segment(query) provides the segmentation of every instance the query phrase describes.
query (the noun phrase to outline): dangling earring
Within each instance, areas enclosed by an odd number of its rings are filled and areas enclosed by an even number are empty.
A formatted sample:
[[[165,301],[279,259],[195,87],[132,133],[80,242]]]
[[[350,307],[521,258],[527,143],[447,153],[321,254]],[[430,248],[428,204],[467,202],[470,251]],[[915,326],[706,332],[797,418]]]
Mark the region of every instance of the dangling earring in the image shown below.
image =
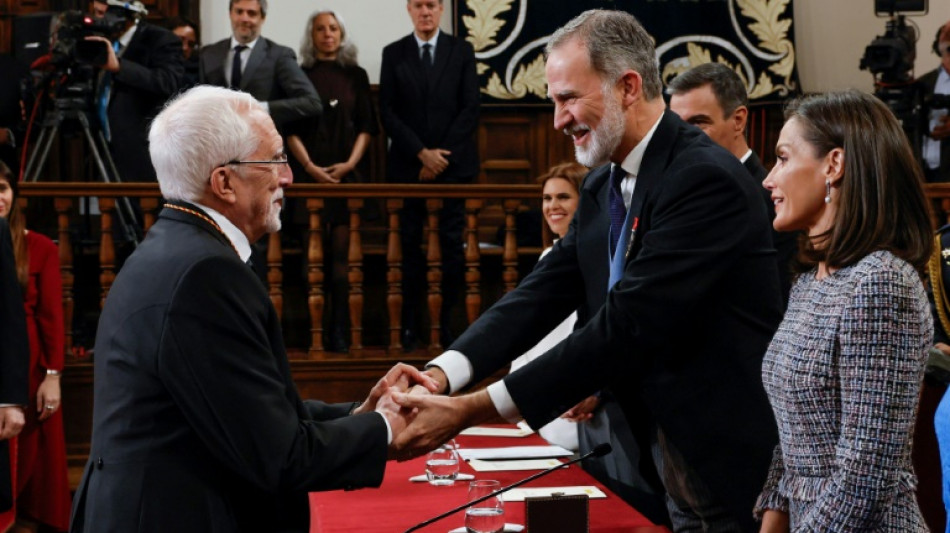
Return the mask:
[[[826,180],[826,194],[824,198],[824,203],[829,204],[831,201],[831,182],[830,180]]]

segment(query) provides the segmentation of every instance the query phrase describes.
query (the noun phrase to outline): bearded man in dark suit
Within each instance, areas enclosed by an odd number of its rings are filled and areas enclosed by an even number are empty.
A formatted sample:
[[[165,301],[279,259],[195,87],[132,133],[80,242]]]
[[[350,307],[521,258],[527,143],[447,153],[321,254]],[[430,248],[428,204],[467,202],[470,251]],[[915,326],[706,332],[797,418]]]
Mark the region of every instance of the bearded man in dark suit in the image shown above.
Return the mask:
[[[404,407],[421,409],[395,445],[405,457],[421,454],[465,427],[498,417],[523,418],[533,427],[541,427],[595,391],[606,387],[622,408],[644,453],[637,467],[645,474],[651,468],[662,482],[674,531],[756,531],[751,512],[764,482],[777,438],[774,418],[761,381],[761,359],[781,318],[781,299],[768,218],[758,184],[735,157],[665,108],[652,38],[631,14],[620,11],[588,10],[553,34],[547,48],[546,73],[556,129],[572,136],[578,161],[596,168],[586,177],[569,231],[524,280],[483,315],[428,369],[443,390],[453,392],[486,378],[533,345],[576,308],[579,321],[574,333],[541,357],[481,391],[456,397],[394,393],[393,398]]]
[[[382,482],[390,439],[406,426],[399,410],[384,394],[391,388],[427,381],[416,369],[402,365],[381,380],[362,404],[331,404],[301,400],[292,379],[277,314],[264,288],[247,264],[251,242],[279,229],[284,188],[293,181],[280,136],[263,106],[248,94],[210,86],[199,86],[176,98],[155,120],[150,131],[150,150],[163,196],[168,202],[154,225],[119,273],[103,308],[95,344],[95,396],[90,457],[75,498],[72,531],[179,532],[309,531],[308,491],[377,486]]]
[[[439,22],[444,10],[442,0],[407,0],[407,9],[414,26],[413,33],[384,47],[380,78],[380,114],[384,128],[391,142],[387,157],[387,180],[398,183],[469,183],[476,179],[479,169],[477,147],[474,136],[479,116],[479,90],[473,48],[469,43],[440,31]],[[425,287],[426,261],[422,251],[422,232],[427,213],[424,199],[406,199],[401,214],[401,234],[403,253],[403,280],[402,345],[410,352],[418,341],[421,313],[424,308],[421,297]],[[449,312],[460,296],[463,283],[464,261],[462,236],[464,228],[464,203],[462,199],[444,199],[439,218],[439,239],[443,262],[442,302],[441,316],[429,317],[432,322],[440,322],[440,344],[447,345],[455,338],[449,327]]]

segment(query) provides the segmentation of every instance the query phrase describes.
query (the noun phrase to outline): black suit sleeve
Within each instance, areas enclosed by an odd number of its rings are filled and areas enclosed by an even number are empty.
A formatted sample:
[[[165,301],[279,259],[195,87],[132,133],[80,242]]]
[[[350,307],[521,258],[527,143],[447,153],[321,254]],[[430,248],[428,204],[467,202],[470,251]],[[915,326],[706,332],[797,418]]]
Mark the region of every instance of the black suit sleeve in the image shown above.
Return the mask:
[[[460,76],[457,96],[459,111],[453,120],[447,131],[447,135],[439,147],[454,152],[461,152],[463,144],[470,144],[478,125],[479,109],[479,87],[473,48],[468,42],[458,40],[456,45],[457,55],[453,60],[461,62]]]
[[[282,124],[310,116],[319,116],[322,112],[322,102],[313,85],[297,63],[295,54],[291,49],[281,46],[275,46],[271,48],[276,50],[275,65],[275,80],[282,94],[282,98],[271,100],[267,102],[270,115],[277,124]]]
[[[131,50],[133,45],[146,52],[147,63],[138,62],[135,58],[122,56],[119,60],[121,69],[115,74],[115,80],[139,91],[158,96],[164,99],[176,94],[182,86],[184,71],[180,39],[170,31],[150,25],[144,25],[138,29],[129,46]],[[138,39],[142,40],[140,46],[134,42]]]
[[[381,483],[387,454],[386,424],[376,412],[326,421],[314,421],[299,400],[293,383],[283,378],[290,373],[282,347],[271,345],[267,331],[280,325],[261,285],[251,271],[230,258],[218,257],[202,260],[186,274],[173,295],[163,331],[157,371],[194,431],[225,466],[255,485],[270,492],[332,489],[350,487],[375,486]]]
[[[9,228],[5,219],[0,218],[0,403],[7,404],[28,405],[28,368],[30,359],[23,301],[20,286],[17,280],[15,262]]]
[[[684,353],[668,349],[669,343],[681,338],[683,325],[702,319],[701,295],[718,294],[722,289],[718,286],[748,246],[747,233],[752,209],[763,209],[755,192],[743,189],[725,169],[706,163],[683,166],[677,176],[663,175],[664,186],[657,193],[648,231],[642,233],[641,248],[635,258],[627,262],[623,277],[607,296],[607,301],[584,326],[540,358],[505,378],[506,385],[521,413],[532,427],[540,427],[565,411],[581,399],[623,375],[624,380],[614,383],[629,388],[644,369],[657,364],[675,366],[691,362],[671,360],[673,353]],[[518,319],[562,303],[547,294],[558,289],[550,284],[561,270],[573,270],[578,260],[576,233],[572,230],[509,297],[514,301],[503,317],[496,316],[491,309],[485,316],[495,322]],[[470,349],[476,351],[475,361],[484,356],[482,348],[474,345],[454,347],[467,355]],[[484,378],[490,370],[475,362],[474,382]]]
[[[406,124],[395,110],[397,106],[407,104],[397,101],[396,88],[399,81],[396,73],[396,69],[401,58],[400,50],[402,41],[396,43],[385,48],[384,47],[379,84],[379,97],[380,117],[387,134],[391,139],[394,147],[405,147],[404,152],[407,157],[416,157],[419,152],[426,147],[422,140],[410,125]]]

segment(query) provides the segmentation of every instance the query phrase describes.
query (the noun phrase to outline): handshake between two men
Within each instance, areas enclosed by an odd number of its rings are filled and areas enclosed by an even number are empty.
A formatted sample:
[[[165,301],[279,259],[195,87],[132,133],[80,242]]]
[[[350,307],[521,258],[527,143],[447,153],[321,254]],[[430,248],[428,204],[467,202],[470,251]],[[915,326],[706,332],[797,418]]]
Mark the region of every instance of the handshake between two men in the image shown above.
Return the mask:
[[[407,364],[399,363],[374,385],[365,401],[352,412],[356,414],[375,410],[385,417],[392,431],[392,440],[389,447],[389,458],[403,461],[422,455],[436,448],[466,428],[496,418],[498,414],[486,389],[453,398],[442,394],[448,390],[448,380],[440,368],[434,367],[421,371]]]

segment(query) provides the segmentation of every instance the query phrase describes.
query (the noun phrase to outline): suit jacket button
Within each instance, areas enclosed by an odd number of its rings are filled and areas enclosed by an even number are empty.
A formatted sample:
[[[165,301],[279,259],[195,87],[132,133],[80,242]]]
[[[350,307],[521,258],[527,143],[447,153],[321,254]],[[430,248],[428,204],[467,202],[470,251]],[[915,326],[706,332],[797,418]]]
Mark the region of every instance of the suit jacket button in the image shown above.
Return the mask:
[[[102,458],[100,457],[98,457],[96,463],[96,468],[100,470],[103,469],[104,463]]]

